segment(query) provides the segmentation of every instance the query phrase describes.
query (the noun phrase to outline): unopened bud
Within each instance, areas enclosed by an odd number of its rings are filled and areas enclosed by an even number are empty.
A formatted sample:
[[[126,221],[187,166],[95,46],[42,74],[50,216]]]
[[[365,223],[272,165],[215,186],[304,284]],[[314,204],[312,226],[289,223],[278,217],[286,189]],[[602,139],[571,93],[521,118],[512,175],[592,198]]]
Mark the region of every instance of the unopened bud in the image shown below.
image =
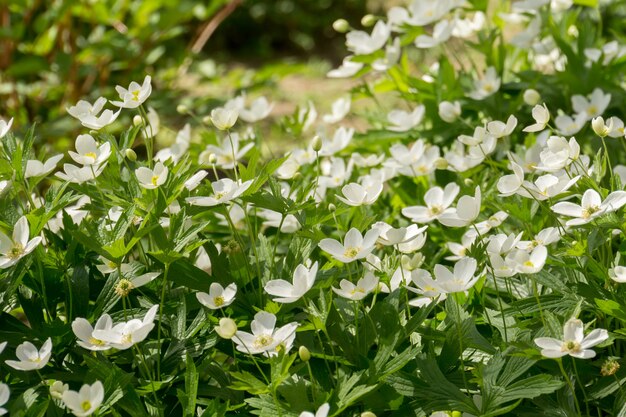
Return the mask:
[[[179,114],[186,114],[188,112],[188,108],[187,106],[183,104],[179,104],[176,109]]]
[[[370,411],[366,411],[361,413],[360,417],[377,417],[375,416],[377,415]]]
[[[310,352],[306,346],[302,345],[299,349],[298,352],[299,357],[303,362],[307,362],[310,360],[311,356]]]
[[[567,32],[569,36],[576,38],[578,38],[579,34],[579,30],[578,29],[575,25],[570,25],[567,31]]]
[[[316,152],[316,153],[320,151],[322,147],[322,142],[321,138],[317,135],[315,135],[312,140],[311,143],[312,150]]]
[[[539,92],[533,89],[528,89],[524,91],[523,95],[523,99],[526,104],[530,106],[534,106],[538,104],[541,100],[541,96]]]
[[[143,120],[140,115],[135,115],[133,118],[133,125],[136,126],[142,126],[143,124]]]
[[[362,26],[366,27],[370,27],[374,25],[375,24],[377,19],[374,15],[370,14],[366,14],[361,20],[361,22]]]
[[[210,116],[204,116],[202,119],[202,121],[204,124],[211,125],[212,123]]]
[[[129,148],[125,150],[125,154],[126,158],[133,162],[137,160],[137,155],[135,151]]]
[[[468,186],[472,186],[474,183],[472,179],[468,178],[467,177],[464,181],[465,185]]]
[[[346,33],[350,28],[349,23],[344,19],[337,19],[332,25],[334,30],[340,33]]]
[[[217,162],[217,156],[213,153],[211,153],[208,158],[208,160],[209,164],[213,165],[214,164]]]
[[[221,337],[225,339],[232,339],[235,335],[237,331],[237,327],[236,323],[233,319],[227,318],[221,318],[219,321],[219,325],[214,328],[217,334]]]
[[[451,416],[452,417],[462,417],[462,413],[459,411],[452,411]]]
[[[328,206],[329,211],[331,212],[335,212],[336,210],[336,206],[332,203],[331,202]]]

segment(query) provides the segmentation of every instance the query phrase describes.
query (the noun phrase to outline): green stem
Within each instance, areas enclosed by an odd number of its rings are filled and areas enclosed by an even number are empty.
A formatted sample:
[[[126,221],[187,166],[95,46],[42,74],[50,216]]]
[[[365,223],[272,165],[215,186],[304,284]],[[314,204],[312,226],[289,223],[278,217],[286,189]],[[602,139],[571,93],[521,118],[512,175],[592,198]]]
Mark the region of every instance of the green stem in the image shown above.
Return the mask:
[[[170,264],[166,262],[162,285],[160,301],[159,308],[159,320],[157,334],[158,343],[157,356],[157,377],[161,380],[161,372],[160,374],[162,340],[161,339],[163,311],[167,286],[167,281]]]
[[[578,415],[582,416],[579,404],[576,396],[575,389],[572,383],[570,378],[567,374],[563,366],[562,359],[558,357],[557,361],[562,374],[567,384],[570,389]]]

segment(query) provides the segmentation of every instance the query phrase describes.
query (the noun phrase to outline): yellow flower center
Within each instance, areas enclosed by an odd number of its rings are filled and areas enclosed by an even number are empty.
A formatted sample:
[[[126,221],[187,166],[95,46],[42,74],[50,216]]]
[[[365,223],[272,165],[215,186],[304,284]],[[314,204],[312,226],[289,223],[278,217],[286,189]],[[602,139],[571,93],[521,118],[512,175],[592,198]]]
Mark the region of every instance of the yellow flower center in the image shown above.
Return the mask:
[[[93,337],[92,336],[89,340],[89,343],[93,345],[100,346],[104,346],[105,344],[105,342],[99,339],[97,339]]]
[[[429,210],[431,215],[437,215],[441,213],[443,211],[441,206],[431,206]]]
[[[7,255],[9,258],[14,260],[19,258],[22,257],[25,251],[23,246],[21,243],[15,242]]]
[[[581,351],[581,345],[578,343],[574,341],[567,341],[562,344],[561,351],[563,352],[567,352],[576,353]]]
[[[598,113],[598,108],[594,105],[590,105],[587,110],[587,111],[590,116]]]
[[[91,409],[92,405],[91,405],[90,401],[84,401],[81,403],[81,407],[83,411],[87,411]]]
[[[259,337],[258,335],[254,342],[254,348],[257,349],[261,349],[271,345],[273,343],[273,339],[271,335],[260,335]]]
[[[153,175],[151,178],[151,183],[155,186],[157,186],[157,183],[159,179],[159,176]]]
[[[524,262],[524,266],[529,267],[534,267],[533,261],[532,263],[529,259],[528,261],[526,261]]]
[[[221,296],[216,296],[213,301],[214,301],[215,306],[219,307],[223,305],[224,305],[225,301],[223,297]]]
[[[582,217],[585,219],[587,219],[591,217],[592,215],[600,210],[599,207],[595,206],[592,206],[582,210]]]
[[[133,97],[132,100],[137,101],[139,101],[139,97],[138,97],[140,93],[140,91],[138,90],[136,90],[132,92]]]
[[[344,253],[344,257],[349,258],[355,258],[358,254],[359,253],[361,248],[355,247],[349,247],[345,249]]]
[[[84,154],[86,155],[84,156],[92,158],[95,160],[97,157],[97,156],[95,152],[88,152]]]

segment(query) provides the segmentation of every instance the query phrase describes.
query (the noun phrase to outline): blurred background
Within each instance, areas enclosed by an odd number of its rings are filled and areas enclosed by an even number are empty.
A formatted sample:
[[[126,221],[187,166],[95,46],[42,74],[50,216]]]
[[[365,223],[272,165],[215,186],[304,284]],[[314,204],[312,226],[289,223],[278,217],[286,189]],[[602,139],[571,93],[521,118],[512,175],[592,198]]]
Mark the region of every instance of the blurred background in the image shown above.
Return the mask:
[[[85,128],[67,114],[66,109],[81,99],[92,101],[101,96],[116,99],[115,85],[127,86],[133,80],[141,82],[147,73],[153,76],[153,94],[149,102],[167,122],[177,125],[176,104],[185,103],[201,117],[214,107],[241,91],[270,90],[270,99],[277,102],[276,112],[291,112],[296,104],[304,104],[309,99],[331,101],[346,92],[350,81],[325,79],[326,71],[339,64],[347,52],[344,45],[345,36],[332,30],[332,22],[342,17],[360,29],[360,18],[367,13],[381,13],[394,2],[380,0],[51,0],[0,0],[0,119],[14,118],[14,132],[22,132],[35,122],[39,125],[38,132],[49,143],[56,138],[61,149]]]

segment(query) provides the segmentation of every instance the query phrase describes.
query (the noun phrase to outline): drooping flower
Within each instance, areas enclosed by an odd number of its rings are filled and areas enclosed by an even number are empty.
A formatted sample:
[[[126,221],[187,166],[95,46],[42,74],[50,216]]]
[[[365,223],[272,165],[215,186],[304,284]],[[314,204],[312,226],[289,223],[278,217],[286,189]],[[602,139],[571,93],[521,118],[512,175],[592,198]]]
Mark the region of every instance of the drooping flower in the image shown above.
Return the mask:
[[[12,239],[0,231],[0,269],[5,269],[15,264],[23,257],[31,253],[42,240],[41,236],[37,236],[29,240],[29,235],[30,233],[28,221],[26,217],[22,216],[16,223],[13,230]]]
[[[312,288],[317,274],[318,266],[318,262],[315,262],[309,269],[303,264],[298,265],[295,270],[293,276],[293,284],[281,279],[277,280],[271,280],[265,284],[264,289],[268,294],[278,298],[273,299],[274,302],[285,303],[291,303],[297,301]]]
[[[226,307],[230,305],[234,301],[237,290],[237,287],[235,283],[230,284],[224,288],[218,283],[215,282],[210,285],[209,293],[201,292],[196,293],[196,297],[201,304],[209,308],[214,310]]]
[[[67,408],[77,417],[84,417],[92,415],[101,405],[104,399],[104,385],[99,381],[97,381],[91,385],[85,383],[78,392],[72,390],[68,390],[63,393],[62,399]]]
[[[47,364],[50,359],[52,351],[52,342],[50,338],[48,338],[39,350],[31,343],[27,341],[19,345],[16,350],[16,355],[19,360],[18,361],[10,360],[6,360],[5,363],[9,366],[17,370],[28,371],[42,369]]]
[[[254,319],[251,324],[251,329],[252,333],[241,331],[237,331],[233,339],[235,341],[237,350],[241,352],[252,354],[258,354],[262,353],[266,356],[277,356],[280,349],[287,353],[289,351],[295,338],[295,334],[298,324],[293,322],[276,329],[276,315],[263,311],[256,313]]]
[[[559,340],[551,337],[542,337],[534,339],[535,344],[541,348],[541,354],[546,357],[551,358],[559,358],[568,355],[576,358],[587,359],[595,357],[597,353],[589,348],[599,344],[608,339],[609,335],[606,329],[595,329],[586,336],[584,336],[584,326],[581,320],[572,318],[566,322],[563,329],[563,340]]]
[[[349,263],[359,259],[363,259],[373,251],[377,239],[380,233],[378,229],[370,229],[364,236],[355,228],[351,228],[346,234],[343,244],[334,239],[327,238],[320,241],[318,246],[323,250],[338,260],[345,263]]]
[[[112,104],[118,107],[131,109],[138,107],[145,102],[152,92],[151,80],[151,76],[147,75],[146,76],[141,86],[135,81],[131,82],[127,90],[120,86],[116,86],[116,91],[118,92],[121,101],[111,101]]]

